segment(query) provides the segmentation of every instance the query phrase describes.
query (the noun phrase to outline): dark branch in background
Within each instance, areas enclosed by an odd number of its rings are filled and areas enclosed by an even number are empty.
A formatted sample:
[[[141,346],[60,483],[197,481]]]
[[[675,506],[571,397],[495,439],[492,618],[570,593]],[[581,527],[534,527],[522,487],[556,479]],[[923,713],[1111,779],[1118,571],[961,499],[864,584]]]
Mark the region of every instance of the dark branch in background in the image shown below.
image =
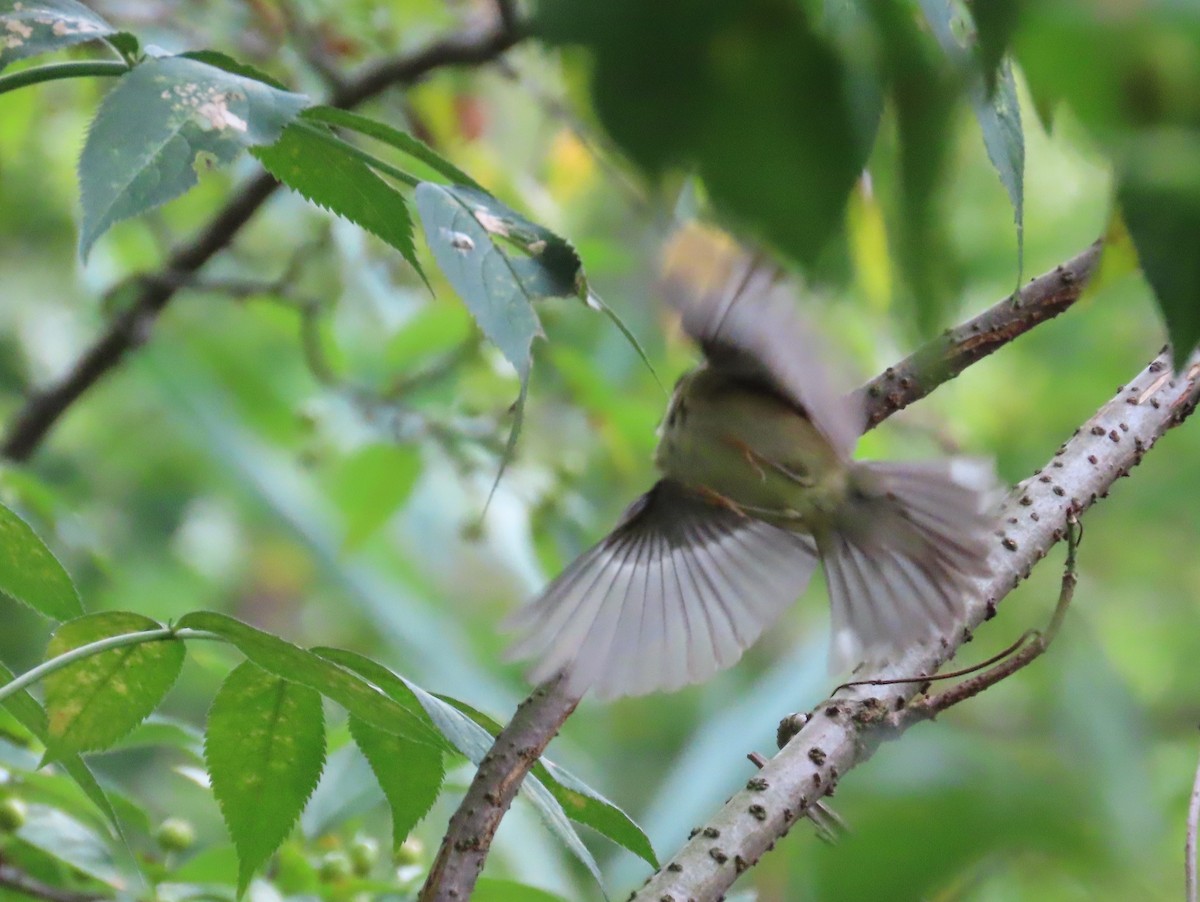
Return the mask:
[[[1059,314],[1077,300],[1100,259],[1100,247],[1098,243],[1062,265],[1032,280],[1015,298],[1007,298],[975,318],[932,341],[864,386],[870,428],[927,394],[957,373],[1040,323]],[[469,898],[496,828],[535,759],[517,756],[508,771],[500,767],[480,768],[443,839],[437,862],[420,894],[420,902],[452,902]],[[544,749],[579,701],[566,695],[556,680],[539,686],[518,709],[518,713],[498,736],[494,748]],[[672,896],[665,892],[647,898],[689,899],[688,893]]]
[[[1161,435],[1191,414],[1200,399],[1200,353],[1192,356],[1182,377],[1172,378],[1169,353],[1162,353],[1060,447],[1043,470],[1014,487],[1000,510],[998,535],[989,559],[991,574],[979,584],[981,595],[970,607],[963,634],[939,648],[915,648],[871,677],[884,681],[934,674],[980,623],[994,615],[998,602],[1026,577],[1052,546],[1068,534],[1070,523],[1135,466]],[[777,756],[765,765],[633,898],[630,902],[694,899],[698,902],[720,898],[743,871],[753,866],[818,801],[831,792],[850,769],[870,757],[883,740],[897,738],[910,725],[923,719],[920,712],[911,716],[907,707],[921,685],[908,680],[889,686],[841,688],[815,709]]]
[[[156,318],[176,294],[177,288],[232,242],[240,230],[275,191],[279,184],[269,174],[261,173],[249,180],[197,236],[173,252],[159,271],[136,280],[140,286],[131,302],[111,322],[106,331],[58,382],[30,394],[22,408],[14,415],[0,449],[0,455],[17,462],[29,459],[56,423],[82,395],[122,362],[126,355],[147,340]],[[371,64],[332,93],[327,102],[339,108],[353,108],[392,87],[411,85],[442,67],[483,65],[497,58],[521,38],[508,3],[500,2],[496,21],[443,38],[414,53]]]

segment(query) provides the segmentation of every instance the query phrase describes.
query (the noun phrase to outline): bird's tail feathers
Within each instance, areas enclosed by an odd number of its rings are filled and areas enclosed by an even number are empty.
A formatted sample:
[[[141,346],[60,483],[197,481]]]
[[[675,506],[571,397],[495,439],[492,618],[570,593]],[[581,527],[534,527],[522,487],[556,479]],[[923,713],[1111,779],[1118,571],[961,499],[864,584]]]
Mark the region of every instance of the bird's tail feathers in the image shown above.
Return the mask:
[[[995,479],[991,464],[977,459],[959,458],[932,462],[866,462],[854,465],[852,496],[834,528],[818,538],[831,598],[832,624],[830,667],[840,673],[863,663],[880,664],[911,646],[946,636],[963,622],[967,602],[976,591],[977,580],[986,574]]]

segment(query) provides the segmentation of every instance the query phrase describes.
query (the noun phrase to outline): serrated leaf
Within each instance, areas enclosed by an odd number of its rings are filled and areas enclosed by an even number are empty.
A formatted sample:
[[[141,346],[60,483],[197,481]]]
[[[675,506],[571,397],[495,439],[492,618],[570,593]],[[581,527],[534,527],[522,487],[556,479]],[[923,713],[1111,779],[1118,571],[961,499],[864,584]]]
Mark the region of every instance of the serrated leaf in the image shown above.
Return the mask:
[[[123,836],[123,831],[112,802],[87,765],[76,755],[68,755],[56,762],[75,782],[112,826],[116,834]],[[45,743],[47,730],[47,718],[44,709],[27,691],[21,690],[6,697],[3,702],[6,709],[27,729]],[[15,675],[0,663],[0,683],[10,682]]]
[[[227,639],[252,661],[264,669],[280,677],[312,688],[343,707],[351,714],[379,728],[411,740],[444,749],[449,748],[441,734],[429,724],[428,719],[415,701],[407,706],[382,693],[356,675],[315,654],[225,615],[213,612],[193,612],[183,616],[177,623],[178,628],[193,628],[208,631]]]
[[[990,95],[976,84],[971,87],[969,94],[974,115],[980,127],[988,156],[1009,197],[1013,210],[1017,241],[1018,263],[1018,285],[1022,278],[1023,268],[1023,236],[1025,147],[1023,127],[1015,78],[1011,63],[1004,59],[993,72],[994,83]]]
[[[277,178],[311,202],[362,227],[395,248],[421,274],[421,267],[416,257],[411,216],[403,196],[321,126],[304,124],[288,126],[278,141],[271,146],[256,148],[252,153]]]
[[[588,826],[641,858],[657,870],[659,865],[651,843],[642,829],[620,808],[581,780],[543,756],[530,772],[543,782],[571,820]],[[483,728],[493,737],[500,733],[501,725],[483,713],[461,701],[447,696],[437,696],[438,700],[461,712]]]
[[[82,614],[82,605],[77,591],[70,577],[48,548],[30,527],[17,514],[0,504],[0,592],[55,620],[68,619]]]
[[[0,70],[13,61],[57,50],[116,33],[117,29],[85,6],[72,0],[0,0]]]
[[[324,717],[320,695],[310,688],[284,680],[248,661],[231,671],[212,702],[205,734],[205,758],[214,793],[239,857],[238,893],[244,892],[254,872],[276,850],[295,823],[319,779],[325,756]]]
[[[359,449],[338,467],[331,494],[346,523],[345,545],[351,549],[357,547],[384,525],[409,496],[420,473],[421,459],[419,451],[414,446],[391,443],[377,443]]]
[[[96,239],[117,221],[142,213],[182,194],[197,183],[197,167],[228,163],[247,147],[275,143],[285,127],[307,104],[307,99],[188,57],[170,57],[146,60],[120,79],[116,87],[106,96],[89,131],[79,166],[83,215],[79,249],[84,260]]]
[[[352,130],[387,144],[424,164],[453,183],[484,190],[474,179],[447,160],[426,144],[415,137],[386,124],[350,111],[326,106],[317,106],[304,111],[303,118]]]
[[[44,681],[48,721],[46,742],[51,756],[105,749],[127,734],[155,709],[178,677],[186,652],[182,640],[165,639],[113,648],[72,663],[48,675]],[[54,633],[46,650],[48,660],[85,645],[114,636],[161,628],[155,620],[130,612],[105,612],[84,616],[61,625]]]
[[[1200,341],[1200,256],[1185,249],[1200,233],[1200,129],[1190,132],[1152,133],[1129,147],[1119,180],[1117,197],[1145,277],[1153,289],[1166,324],[1176,370],[1180,368]]]
[[[349,722],[351,735],[370,765],[389,805],[393,829],[393,848],[398,849],[413,828],[431,809],[439,794],[445,775],[442,752],[432,747],[407,741],[352,717]]]
[[[474,764],[479,765],[493,744],[492,734],[454,707],[394,673],[387,668],[356,653],[340,649],[320,648],[317,653],[362,675],[394,698],[415,697],[423,707],[432,721],[447,739]],[[602,886],[598,865],[571,825],[562,805],[536,775],[530,773],[522,783],[520,791],[533,805],[549,829],[588,869],[598,884]]]

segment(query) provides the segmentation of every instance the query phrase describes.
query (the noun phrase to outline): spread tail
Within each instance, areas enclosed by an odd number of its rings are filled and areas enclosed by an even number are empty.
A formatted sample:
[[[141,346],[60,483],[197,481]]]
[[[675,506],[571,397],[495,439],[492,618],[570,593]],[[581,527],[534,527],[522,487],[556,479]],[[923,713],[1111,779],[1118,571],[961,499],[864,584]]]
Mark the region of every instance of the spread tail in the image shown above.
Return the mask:
[[[988,539],[993,526],[988,511],[994,479],[990,464],[972,459],[962,458],[931,462],[868,462],[857,464],[852,477],[852,495],[834,528],[817,538],[827,578],[832,607],[831,670],[841,673],[863,663],[878,664],[910,646],[948,635],[964,618],[966,603],[975,591],[975,580],[987,573]]]

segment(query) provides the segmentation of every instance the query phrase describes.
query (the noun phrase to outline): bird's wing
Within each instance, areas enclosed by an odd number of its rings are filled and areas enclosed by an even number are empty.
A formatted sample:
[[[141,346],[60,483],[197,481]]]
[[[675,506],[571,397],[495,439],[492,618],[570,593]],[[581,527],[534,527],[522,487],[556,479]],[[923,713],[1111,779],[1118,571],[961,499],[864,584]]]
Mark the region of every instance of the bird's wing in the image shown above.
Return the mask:
[[[676,241],[666,262],[663,292],[669,304],[681,314],[684,331],[700,346],[711,366],[742,380],[760,382],[800,408],[843,459],[849,457],[866,421],[860,399],[836,391],[821,360],[821,351],[780,277],[779,270],[760,255],[752,255],[734,247],[714,243],[703,235]]]
[[[529,677],[536,684],[566,670],[569,692],[579,695],[590,689],[601,699],[669,690],[706,679],[718,670],[730,666],[803,591],[818,560],[813,541],[703,499],[672,481],[663,479],[630,507],[614,531],[570,565],[538,598],[512,616],[510,624],[524,634],[509,652],[515,658],[536,660]]]

